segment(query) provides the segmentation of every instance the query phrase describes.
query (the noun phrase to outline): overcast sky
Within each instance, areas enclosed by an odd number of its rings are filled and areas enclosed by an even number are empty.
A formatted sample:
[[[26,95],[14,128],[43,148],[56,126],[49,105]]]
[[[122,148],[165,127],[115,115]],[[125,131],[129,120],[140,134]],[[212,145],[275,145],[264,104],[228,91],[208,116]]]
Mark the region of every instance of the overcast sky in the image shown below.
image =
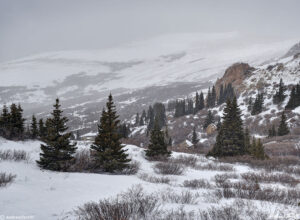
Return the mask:
[[[223,32],[238,31],[244,34],[266,40],[269,38],[288,39],[300,38],[300,0],[196,0],[122,0],[0,0],[0,62],[46,51],[85,49],[96,49],[116,46],[120,44],[168,33],[193,32]]]

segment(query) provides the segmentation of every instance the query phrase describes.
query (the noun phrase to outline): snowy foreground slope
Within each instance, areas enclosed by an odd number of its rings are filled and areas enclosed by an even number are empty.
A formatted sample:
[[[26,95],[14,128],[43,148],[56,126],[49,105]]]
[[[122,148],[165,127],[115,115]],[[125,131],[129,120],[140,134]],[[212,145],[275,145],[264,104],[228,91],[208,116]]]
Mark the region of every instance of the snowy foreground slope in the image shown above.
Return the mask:
[[[141,167],[138,173],[132,176],[122,175],[93,174],[83,173],[62,173],[40,170],[34,161],[38,158],[39,152],[40,142],[36,141],[18,142],[14,142],[0,139],[0,150],[4,151],[8,149],[22,150],[27,151],[31,159],[27,162],[20,162],[0,160],[0,172],[11,173],[17,175],[15,181],[7,186],[0,188],[0,215],[9,216],[32,216],[36,219],[50,220],[51,219],[77,219],[72,211],[85,203],[111,197],[127,190],[137,184],[141,185],[146,193],[161,195],[165,195],[165,201],[161,203],[164,210],[178,210],[181,206],[184,211],[190,211],[206,210],[210,207],[221,207],[228,205],[235,207],[243,201],[234,199],[217,199],[209,194],[211,192],[215,190],[215,175],[220,174],[230,174],[233,182],[241,179],[240,174],[254,170],[249,167],[242,165],[228,165],[215,162],[200,155],[196,156],[198,169],[187,167],[182,175],[166,175],[170,180],[169,184],[155,183],[150,183],[145,176],[151,176],[160,177],[163,175],[155,173],[153,167],[157,162],[150,162],[144,159],[143,154],[143,149],[130,145],[126,146],[132,159],[141,162]],[[299,218],[300,208],[295,205],[287,205],[276,203],[252,200],[247,203],[248,208],[242,208],[243,212],[254,210],[266,212],[269,217],[284,216],[290,216],[294,219]],[[184,180],[200,179],[207,180],[210,185],[207,189],[190,189],[183,186]],[[171,199],[170,194],[174,195],[189,191],[195,196],[194,201],[187,204],[183,202],[176,202]],[[278,183],[272,183],[268,184],[265,183],[260,186],[279,187],[285,189],[291,188],[298,189],[300,185],[292,187]],[[210,164],[219,166],[224,165],[228,167],[226,171],[209,170],[205,168]],[[90,146],[84,142],[80,142],[78,146],[81,150]],[[172,157],[187,156],[187,154],[174,152]],[[240,213],[247,220],[247,213]],[[170,192],[168,197],[166,192]]]

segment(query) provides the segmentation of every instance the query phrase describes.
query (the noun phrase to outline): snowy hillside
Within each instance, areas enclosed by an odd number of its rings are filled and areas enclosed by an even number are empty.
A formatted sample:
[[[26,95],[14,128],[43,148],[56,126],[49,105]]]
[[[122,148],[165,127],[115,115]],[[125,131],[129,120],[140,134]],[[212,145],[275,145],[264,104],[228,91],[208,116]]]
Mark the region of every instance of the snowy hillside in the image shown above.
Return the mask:
[[[181,34],[167,35],[110,49],[89,51],[60,51],[41,54],[0,64],[0,73],[1,79],[0,86],[1,103],[20,102],[25,104],[32,103],[40,103],[47,104],[58,96],[65,100],[78,100],[71,103],[80,104],[90,100],[93,94],[100,99],[107,96],[108,91],[113,91],[117,94],[156,85],[166,85],[181,82],[195,82],[213,80],[223,72],[231,63],[242,61],[257,64],[278,56],[287,51],[295,42],[294,40],[281,42],[256,43],[235,32],[230,33],[210,34]]]
[[[192,156],[182,153],[173,153],[173,158],[179,158],[178,163],[183,160],[186,165],[182,165],[183,173],[179,175],[167,175],[159,174],[154,167],[157,162],[150,162],[144,159],[143,149],[130,145],[126,147],[132,159],[140,162],[141,166],[139,172],[133,176],[80,173],[71,173],[53,172],[39,169],[34,161],[38,158],[40,142],[35,141],[19,142],[18,143],[1,139],[0,144],[1,154],[7,150],[23,150],[27,152],[30,159],[25,161],[0,160],[0,171],[16,175],[15,181],[5,187],[0,187],[0,214],[7,216],[32,216],[36,219],[74,219],[76,214],[72,211],[85,203],[105,198],[109,198],[140,184],[145,192],[157,196],[161,205],[160,209],[176,212],[178,208],[183,207],[185,211],[192,212],[197,215],[198,210],[206,211],[210,207],[221,208],[227,205],[239,207],[235,211],[242,212],[237,214],[242,216],[247,211],[252,211],[252,217],[263,213],[267,216],[288,216],[296,217],[300,210],[293,204],[293,200],[285,201],[286,197],[281,197],[282,201],[262,201],[258,199],[245,200],[220,198],[215,195],[218,189],[222,189],[222,184],[219,179],[224,178],[231,182],[242,183],[248,182],[246,174],[255,170],[245,165],[233,165],[217,162],[199,155]],[[283,179],[272,182],[259,182],[262,188],[269,188],[285,190],[300,190],[297,180],[291,175],[290,183],[286,184]],[[84,149],[89,147],[88,143],[80,142],[79,149]],[[199,186],[193,186],[193,180],[199,180]],[[165,183],[158,183],[161,179]],[[256,173],[264,171],[259,169]],[[291,184],[296,182],[296,186]],[[191,219],[200,219],[196,217]]]

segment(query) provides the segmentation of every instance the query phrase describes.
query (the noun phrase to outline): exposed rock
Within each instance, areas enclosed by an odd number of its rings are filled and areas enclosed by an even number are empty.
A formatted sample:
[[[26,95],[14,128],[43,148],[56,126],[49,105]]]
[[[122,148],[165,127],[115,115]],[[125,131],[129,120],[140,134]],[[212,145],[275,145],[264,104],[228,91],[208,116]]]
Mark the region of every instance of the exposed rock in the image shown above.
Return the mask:
[[[244,79],[251,75],[251,74],[254,69],[253,67],[246,63],[236,63],[229,67],[225,72],[224,76],[216,81],[216,84],[215,84],[217,92],[218,92],[221,84],[226,85],[230,83],[232,83],[233,87],[234,87],[236,92],[239,93],[241,89],[242,85]]]

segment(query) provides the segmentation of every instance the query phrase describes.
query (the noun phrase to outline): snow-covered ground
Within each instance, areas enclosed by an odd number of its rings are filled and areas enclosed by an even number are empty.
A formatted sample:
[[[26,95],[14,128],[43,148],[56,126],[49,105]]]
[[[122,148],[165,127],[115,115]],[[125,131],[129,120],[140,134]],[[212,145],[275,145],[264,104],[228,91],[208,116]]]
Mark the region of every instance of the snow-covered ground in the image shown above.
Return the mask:
[[[150,162],[144,159],[144,153],[142,149],[132,145],[126,146],[132,159],[140,162],[141,167],[138,173],[134,175],[120,175],[77,173],[65,173],[42,170],[36,165],[35,160],[38,159],[40,150],[40,142],[36,141],[16,142],[0,139],[0,150],[14,149],[27,151],[31,159],[25,162],[5,161],[0,161],[0,172],[11,173],[17,175],[15,181],[7,186],[0,188],[0,215],[8,216],[30,216],[36,220],[60,219],[67,216],[72,219],[75,219],[69,213],[77,207],[87,202],[92,201],[98,202],[101,199],[116,196],[118,193],[123,192],[134,185],[141,184],[144,189],[150,193],[164,192],[171,189],[175,192],[180,192],[188,189],[182,187],[183,181],[195,179],[206,179],[209,183],[214,184],[214,175],[226,173],[226,171],[204,170],[189,168],[185,170],[184,174],[176,176],[168,176],[171,180],[169,184],[163,184],[151,183],[143,180],[139,177],[144,174],[160,177],[161,175],[154,172],[153,168],[154,162]],[[211,201],[205,196],[209,189],[197,189],[192,192],[194,193],[198,192],[197,204],[190,205],[180,204],[184,209],[193,210],[206,209],[211,206],[218,206],[233,203],[232,199],[227,200],[222,198],[220,201]],[[261,210],[274,215],[279,211],[286,215],[295,216],[300,213],[299,207],[266,202],[253,201],[257,206]],[[245,165],[234,165],[234,171],[237,175],[253,170]],[[209,163],[215,163],[212,159],[208,159],[200,155],[197,156],[199,166]],[[77,146],[81,149],[89,147],[88,142],[79,142]],[[172,157],[176,157],[187,154],[173,152]],[[178,204],[165,204],[172,208],[180,207]],[[299,189],[299,184],[295,187]]]

